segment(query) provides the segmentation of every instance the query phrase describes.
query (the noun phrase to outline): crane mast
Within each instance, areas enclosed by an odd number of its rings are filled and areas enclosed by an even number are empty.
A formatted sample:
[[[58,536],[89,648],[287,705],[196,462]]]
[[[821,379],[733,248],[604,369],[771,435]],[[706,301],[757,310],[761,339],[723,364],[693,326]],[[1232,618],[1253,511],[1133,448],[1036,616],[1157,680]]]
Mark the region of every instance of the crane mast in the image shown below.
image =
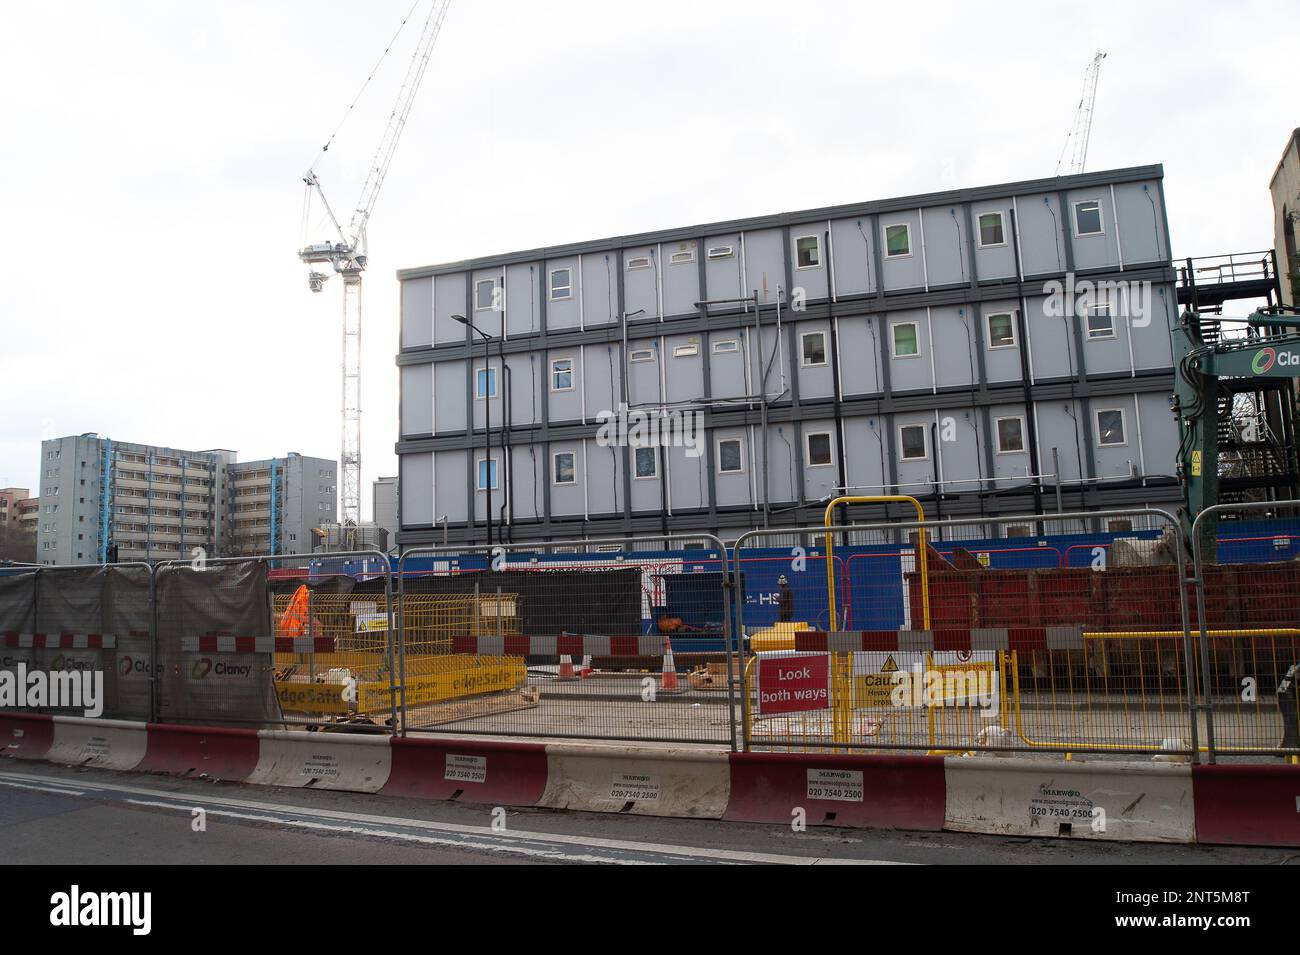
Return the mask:
[[[361,371],[362,281],[367,262],[367,225],[390,166],[450,4],[450,0],[435,0],[430,8],[381,139],[346,231],[341,225],[327,199],[314,166],[302,177],[308,192],[308,203],[313,194],[319,198],[332,227],[333,241],[302,245],[298,257],[309,266],[328,265],[343,278],[342,358],[341,369],[342,418],[339,483],[340,522],[345,529],[346,546],[355,546],[355,529],[360,525],[361,481],[361,412],[360,393]],[[309,289],[321,293],[330,273],[312,268],[309,272]]]
[[[1083,90],[1077,110],[1056,168],[1058,176],[1067,151],[1072,152],[1068,174],[1082,173],[1085,168],[1101,62],[1107,56],[1105,52],[1097,51],[1085,71]]]

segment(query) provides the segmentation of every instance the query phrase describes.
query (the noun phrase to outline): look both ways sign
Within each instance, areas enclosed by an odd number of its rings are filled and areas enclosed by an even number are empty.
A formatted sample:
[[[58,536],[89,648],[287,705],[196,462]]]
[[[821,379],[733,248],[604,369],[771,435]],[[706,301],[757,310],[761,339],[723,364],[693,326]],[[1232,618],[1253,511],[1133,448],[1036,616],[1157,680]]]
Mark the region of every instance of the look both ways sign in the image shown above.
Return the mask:
[[[824,709],[829,707],[829,656],[825,654],[815,655],[774,655],[760,656],[758,664],[758,701],[757,712],[761,714],[776,714]]]

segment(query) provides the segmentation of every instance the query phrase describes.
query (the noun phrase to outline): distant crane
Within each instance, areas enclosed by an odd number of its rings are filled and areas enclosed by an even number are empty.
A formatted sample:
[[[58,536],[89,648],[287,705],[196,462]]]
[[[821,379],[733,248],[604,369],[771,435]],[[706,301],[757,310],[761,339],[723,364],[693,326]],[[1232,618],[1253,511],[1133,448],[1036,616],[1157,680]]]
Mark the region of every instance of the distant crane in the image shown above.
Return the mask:
[[[1108,55],[1101,51],[1097,51],[1085,71],[1083,90],[1071,128],[1068,134],[1056,167],[1055,175],[1061,175],[1061,167],[1067,153],[1072,148],[1070,165],[1068,171],[1071,175],[1083,172],[1085,168],[1101,61]]]
[[[306,186],[303,221],[305,233],[313,191],[318,196],[332,225],[336,241],[302,245],[298,256],[309,266],[327,264],[343,277],[342,401],[342,437],[340,459],[340,522],[350,546],[355,545],[355,529],[360,523],[361,480],[360,415],[360,341],[362,308],[361,279],[367,264],[367,226],[447,12],[451,0],[434,0],[425,20],[423,28],[346,232],[327,201],[314,167],[333,143],[337,128],[303,179]],[[309,286],[312,292],[321,292],[329,274],[313,269],[309,273]],[[412,7],[397,30],[398,35],[416,8]],[[345,120],[360,97],[360,91],[344,115]],[[363,92],[375,73],[373,69],[361,88]],[[375,69],[391,48],[391,40]]]

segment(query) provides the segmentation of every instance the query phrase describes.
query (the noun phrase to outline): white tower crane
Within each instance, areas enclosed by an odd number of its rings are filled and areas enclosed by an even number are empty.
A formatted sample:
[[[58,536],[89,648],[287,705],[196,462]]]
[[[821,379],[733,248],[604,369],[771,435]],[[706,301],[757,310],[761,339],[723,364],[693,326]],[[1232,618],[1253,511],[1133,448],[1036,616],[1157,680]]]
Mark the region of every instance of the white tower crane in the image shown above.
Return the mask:
[[[451,0],[434,0],[424,22],[423,28],[346,232],[328,204],[314,166],[304,175],[308,206],[313,192],[318,196],[332,225],[335,241],[301,246],[298,256],[308,265],[328,264],[343,277],[342,403],[342,438],[340,458],[340,518],[346,540],[355,545],[355,530],[360,522],[361,478],[360,417],[360,348],[362,304],[361,281],[367,262],[367,226],[448,9]],[[309,288],[314,292],[321,292],[329,273],[313,270],[309,274]],[[329,148],[333,136],[321,151],[322,157]],[[308,220],[308,210],[304,208],[304,226]]]
[[[1084,172],[1091,131],[1092,120],[1101,63],[1107,54],[1101,51],[1097,51],[1085,71],[1083,91],[1072,126],[1068,134],[1056,167],[1055,175],[1060,175],[1061,167],[1067,151],[1071,151],[1069,174],[1075,174]]]

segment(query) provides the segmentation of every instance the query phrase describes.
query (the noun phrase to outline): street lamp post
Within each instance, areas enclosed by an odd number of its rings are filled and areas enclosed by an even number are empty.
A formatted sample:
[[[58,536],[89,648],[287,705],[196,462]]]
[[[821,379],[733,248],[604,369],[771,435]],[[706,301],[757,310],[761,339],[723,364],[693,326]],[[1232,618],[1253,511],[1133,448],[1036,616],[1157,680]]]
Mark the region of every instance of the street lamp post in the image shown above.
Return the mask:
[[[492,544],[493,532],[492,509],[492,484],[493,472],[491,454],[491,393],[493,389],[488,388],[485,395],[485,474],[487,538],[488,545]],[[490,361],[490,337],[463,315],[453,314],[451,318],[477,333],[485,341],[485,375],[486,383],[491,384],[492,380]],[[473,390],[477,391],[477,377],[473,376]],[[477,480],[477,467],[474,474]]]

